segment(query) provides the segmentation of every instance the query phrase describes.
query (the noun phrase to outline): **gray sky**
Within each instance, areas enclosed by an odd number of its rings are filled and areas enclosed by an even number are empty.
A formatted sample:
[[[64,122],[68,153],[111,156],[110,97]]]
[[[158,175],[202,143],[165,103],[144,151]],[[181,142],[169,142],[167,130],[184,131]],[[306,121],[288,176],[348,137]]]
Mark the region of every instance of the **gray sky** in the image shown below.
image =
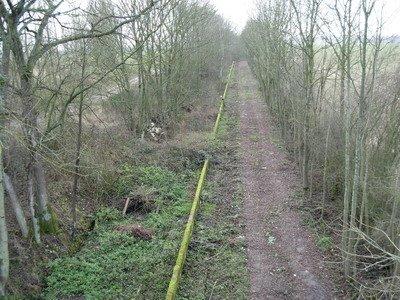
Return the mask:
[[[255,0],[209,0],[209,2],[215,6],[218,10],[220,14],[230,21],[233,26],[237,28],[238,31],[241,31],[245,25],[247,20],[254,10],[255,8]],[[393,35],[400,35],[400,0],[377,0],[377,7],[381,7],[383,4],[383,16],[386,21],[384,27],[384,35],[388,36]]]
[[[215,6],[220,14],[228,20],[229,20],[234,27],[239,31],[243,29],[247,21],[247,20],[254,10],[255,5],[253,0],[209,0],[209,2]]]

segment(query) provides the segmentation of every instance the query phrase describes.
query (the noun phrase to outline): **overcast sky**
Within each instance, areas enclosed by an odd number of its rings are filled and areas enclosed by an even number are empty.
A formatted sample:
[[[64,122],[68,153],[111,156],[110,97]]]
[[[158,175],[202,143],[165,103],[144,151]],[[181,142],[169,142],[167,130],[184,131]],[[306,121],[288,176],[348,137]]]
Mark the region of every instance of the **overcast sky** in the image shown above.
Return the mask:
[[[245,25],[248,18],[254,12],[255,6],[255,0],[209,0],[218,10],[220,14],[230,21],[233,26],[239,31],[241,31]],[[400,0],[377,0],[377,7],[381,7],[381,5],[384,5],[384,19],[387,20],[384,26],[384,35],[388,36],[395,35],[400,35]]]

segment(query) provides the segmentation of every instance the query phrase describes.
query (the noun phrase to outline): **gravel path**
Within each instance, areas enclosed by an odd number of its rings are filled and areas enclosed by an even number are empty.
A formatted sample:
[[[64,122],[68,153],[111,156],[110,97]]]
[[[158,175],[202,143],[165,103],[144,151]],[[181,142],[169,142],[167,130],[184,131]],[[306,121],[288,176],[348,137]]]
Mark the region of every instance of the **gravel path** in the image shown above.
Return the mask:
[[[293,207],[293,195],[298,179],[295,174],[295,169],[286,156],[271,140],[270,123],[263,102],[258,92],[256,80],[252,76],[246,61],[237,64],[237,86],[239,98],[242,169],[244,189],[244,215],[246,227],[245,231],[248,255],[248,265],[251,284],[250,299],[333,299],[333,288],[323,262],[323,258],[307,228],[302,225],[299,211]]]

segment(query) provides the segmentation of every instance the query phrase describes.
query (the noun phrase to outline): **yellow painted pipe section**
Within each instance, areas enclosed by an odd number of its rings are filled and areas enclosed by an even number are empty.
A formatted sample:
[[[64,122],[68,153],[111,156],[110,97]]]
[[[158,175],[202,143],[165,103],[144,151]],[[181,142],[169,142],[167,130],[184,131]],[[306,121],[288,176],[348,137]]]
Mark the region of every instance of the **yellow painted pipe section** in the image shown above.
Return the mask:
[[[183,267],[186,257],[188,248],[191,238],[193,232],[194,222],[195,216],[199,206],[201,192],[203,187],[207,171],[209,164],[209,159],[207,158],[204,163],[203,166],[198,183],[194,199],[185,230],[180,248],[178,254],[177,258],[176,263],[173,270],[173,274],[169,284],[169,287],[167,292],[166,299],[169,300],[175,299],[179,284]]]
[[[227,83],[226,83],[224,92],[222,96],[219,110],[215,123],[213,130],[213,134],[216,135],[219,126],[220,120],[222,116],[223,110],[225,104],[225,100],[227,92],[227,90],[230,80],[234,65],[234,63],[232,63],[232,64],[229,71],[227,79]]]
[[[172,276],[169,285],[166,297],[166,300],[174,300],[176,296],[183,268],[186,258],[189,244],[192,236],[196,214],[199,207],[200,200],[201,194],[204,184],[210,162],[208,157],[204,163],[200,175],[195,194],[191,209],[187,223],[185,229],[175,265],[174,267]],[[232,63],[229,73],[223,96],[222,97],[218,115],[213,129],[213,136],[217,133],[218,128],[222,113],[223,113],[224,103],[231,75],[235,63]]]

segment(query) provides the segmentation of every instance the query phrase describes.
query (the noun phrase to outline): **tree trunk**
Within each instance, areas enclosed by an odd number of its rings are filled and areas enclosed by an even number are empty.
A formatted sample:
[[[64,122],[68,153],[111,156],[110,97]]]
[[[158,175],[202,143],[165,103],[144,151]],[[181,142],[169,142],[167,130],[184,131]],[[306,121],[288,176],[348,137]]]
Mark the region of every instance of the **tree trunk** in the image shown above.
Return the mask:
[[[396,175],[396,178],[394,184],[394,197],[393,201],[391,214],[389,226],[389,236],[395,245],[397,241],[400,241],[400,238],[397,233],[398,229],[397,223],[397,219],[399,215],[400,205],[400,172],[399,168],[400,166],[397,166],[397,170],[395,171]],[[393,247],[393,250],[396,251],[395,247]]]
[[[36,156],[34,167],[33,169],[35,178],[34,182],[36,186],[36,190],[38,199],[39,219],[40,228],[42,232],[54,234],[58,231],[57,227],[57,223],[55,218],[51,212],[48,202],[47,187],[44,170],[42,163],[41,158],[38,153],[35,153],[35,158]]]
[[[350,143],[351,133],[351,124],[350,101],[351,78],[350,74],[351,68],[351,35],[352,29],[351,24],[347,22],[351,17],[351,0],[349,3],[348,9],[345,13],[344,20],[344,28],[347,26],[347,34],[345,28],[344,30],[343,39],[347,40],[344,46],[342,59],[345,59],[345,69],[341,70],[342,72],[341,76],[346,75],[346,85],[345,98],[343,102],[345,106],[344,111],[345,130],[344,135],[345,144],[344,153],[344,185],[343,208],[343,224],[341,244],[342,250],[342,254],[344,258],[343,264],[346,276],[348,276],[349,265],[349,258],[346,252],[348,241],[349,229],[350,197],[351,186],[350,167],[350,158],[351,147]]]
[[[15,191],[11,180],[9,176],[5,173],[3,174],[4,178],[4,185],[7,192],[16,217],[18,223],[22,234],[25,239],[28,235],[28,228],[25,216],[23,212],[22,208]]]
[[[367,148],[365,151],[365,157],[363,175],[362,194],[360,211],[359,222],[359,227],[361,231],[364,226],[367,233],[369,232],[369,224],[368,203],[368,188],[369,166],[369,154]]]
[[[55,233],[57,230],[57,226],[54,218],[50,212],[48,202],[47,187],[43,165],[39,152],[39,134],[37,118],[38,120],[38,113],[35,107],[34,97],[33,97],[31,88],[32,72],[28,67],[25,67],[25,73],[20,77],[23,102],[23,108],[24,130],[28,144],[32,162],[33,162],[33,166],[32,171],[38,199],[39,219],[41,230],[47,233]]]
[[[366,99],[366,81],[367,61],[368,25],[369,14],[364,6],[364,15],[365,19],[363,31],[363,36],[361,46],[361,58],[360,62],[361,68],[361,80],[358,107],[358,111],[356,145],[354,163],[353,184],[351,201],[350,222],[350,230],[347,251],[349,255],[354,254],[355,237],[353,231],[356,227],[356,214],[359,195],[361,171],[361,164],[363,155],[365,130],[367,106]],[[348,261],[345,267],[345,274],[350,275],[350,261]]]
[[[5,295],[5,291],[6,283],[8,279],[9,275],[9,264],[8,241],[8,236],[5,216],[4,193],[4,172],[0,172],[0,295],[3,296]],[[3,170],[3,163],[0,159],[0,170]],[[0,143],[0,157],[2,157],[2,147]]]
[[[392,241],[397,247],[393,247],[394,254],[399,258],[400,256],[400,237],[398,232],[397,219],[399,214],[400,204],[400,173],[399,166],[397,166],[395,183],[394,190],[395,194],[392,209],[389,228],[390,228],[389,234]],[[400,260],[398,259],[396,260],[393,272],[393,276],[400,276]]]
[[[84,95],[82,92],[80,95],[78,115],[78,127],[76,147],[75,157],[74,176],[73,180],[71,208],[72,222],[72,236],[74,237],[76,232],[77,216],[76,208],[77,208],[78,193],[80,173],[80,160],[81,156],[82,134],[82,127],[83,109]],[[84,80],[86,65],[86,46],[85,41],[83,41],[84,45],[83,46],[83,53],[81,75],[81,88],[83,91],[84,85]]]
[[[6,223],[5,216],[5,204],[4,185],[5,187],[4,178],[3,153],[3,148],[2,143],[4,139],[3,132],[1,132],[0,151],[0,217],[0,295],[3,296],[5,295],[5,289],[6,283],[8,279],[9,273],[9,264],[8,241],[8,236]],[[8,53],[8,57],[3,57],[3,61],[1,73],[0,92],[0,108],[2,116],[1,115],[2,121],[2,126],[4,123],[4,117],[5,85],[6,77],[8,74],[8,70],[9,50],[5,52]],[[4,59],[8,61],[6,63]]]
[[[37,216],[37,211],[35,203],[35,190],[33,178],[33,174],[32,161],[31,161],[28,167],[28,194],[30,210],[32,220],[33,230],[34,237],[37,244],[40,244],[41,242],[40,229],[39,220]]]
[[[312,160],[311,159],[310,165],[309,186],[308,197],[311,201],[314,191],[314,180],[313,175],[315,166],[315,162]]]
[[[5,200],[4,189],[5,185],[4,178],[3,151],[4,134],[2,130],[4,128],[5,118],[5,102],[7,98],[8,91],[7,82],[9,72],[10,50],[7,41],[4,41],[4,35],[2,45],[3,53],[0,77],[0,111],[1,115],[0,148],[0,296],[4,296],[6,285],[9,275],[9,263],[8,240],[7,226],[5,216]]]
[[[330,137],[331,127],[331,122],[328,118],[328,125],[325,142],[324,160],[323,179],[323,190],[322,201],[321,218],[325,217],[324,216],[326,203],[327,201],[327,185],[328,165],[328,153]]]
[[[344,182],[343,210],[343,215],[342,242],[341,240],[342,253],[344,257],[344,264],[345,274],[348,275],[346,272],[348,263],[348,257],[346,253],[345,254],[348,242],[349,227],[350,199],[351,184],[350,175],[350,113],[347,113],[345,118],[345,146],[344,153],[345,159],[344,157],[345,162],[344,173],[345,177]]]

